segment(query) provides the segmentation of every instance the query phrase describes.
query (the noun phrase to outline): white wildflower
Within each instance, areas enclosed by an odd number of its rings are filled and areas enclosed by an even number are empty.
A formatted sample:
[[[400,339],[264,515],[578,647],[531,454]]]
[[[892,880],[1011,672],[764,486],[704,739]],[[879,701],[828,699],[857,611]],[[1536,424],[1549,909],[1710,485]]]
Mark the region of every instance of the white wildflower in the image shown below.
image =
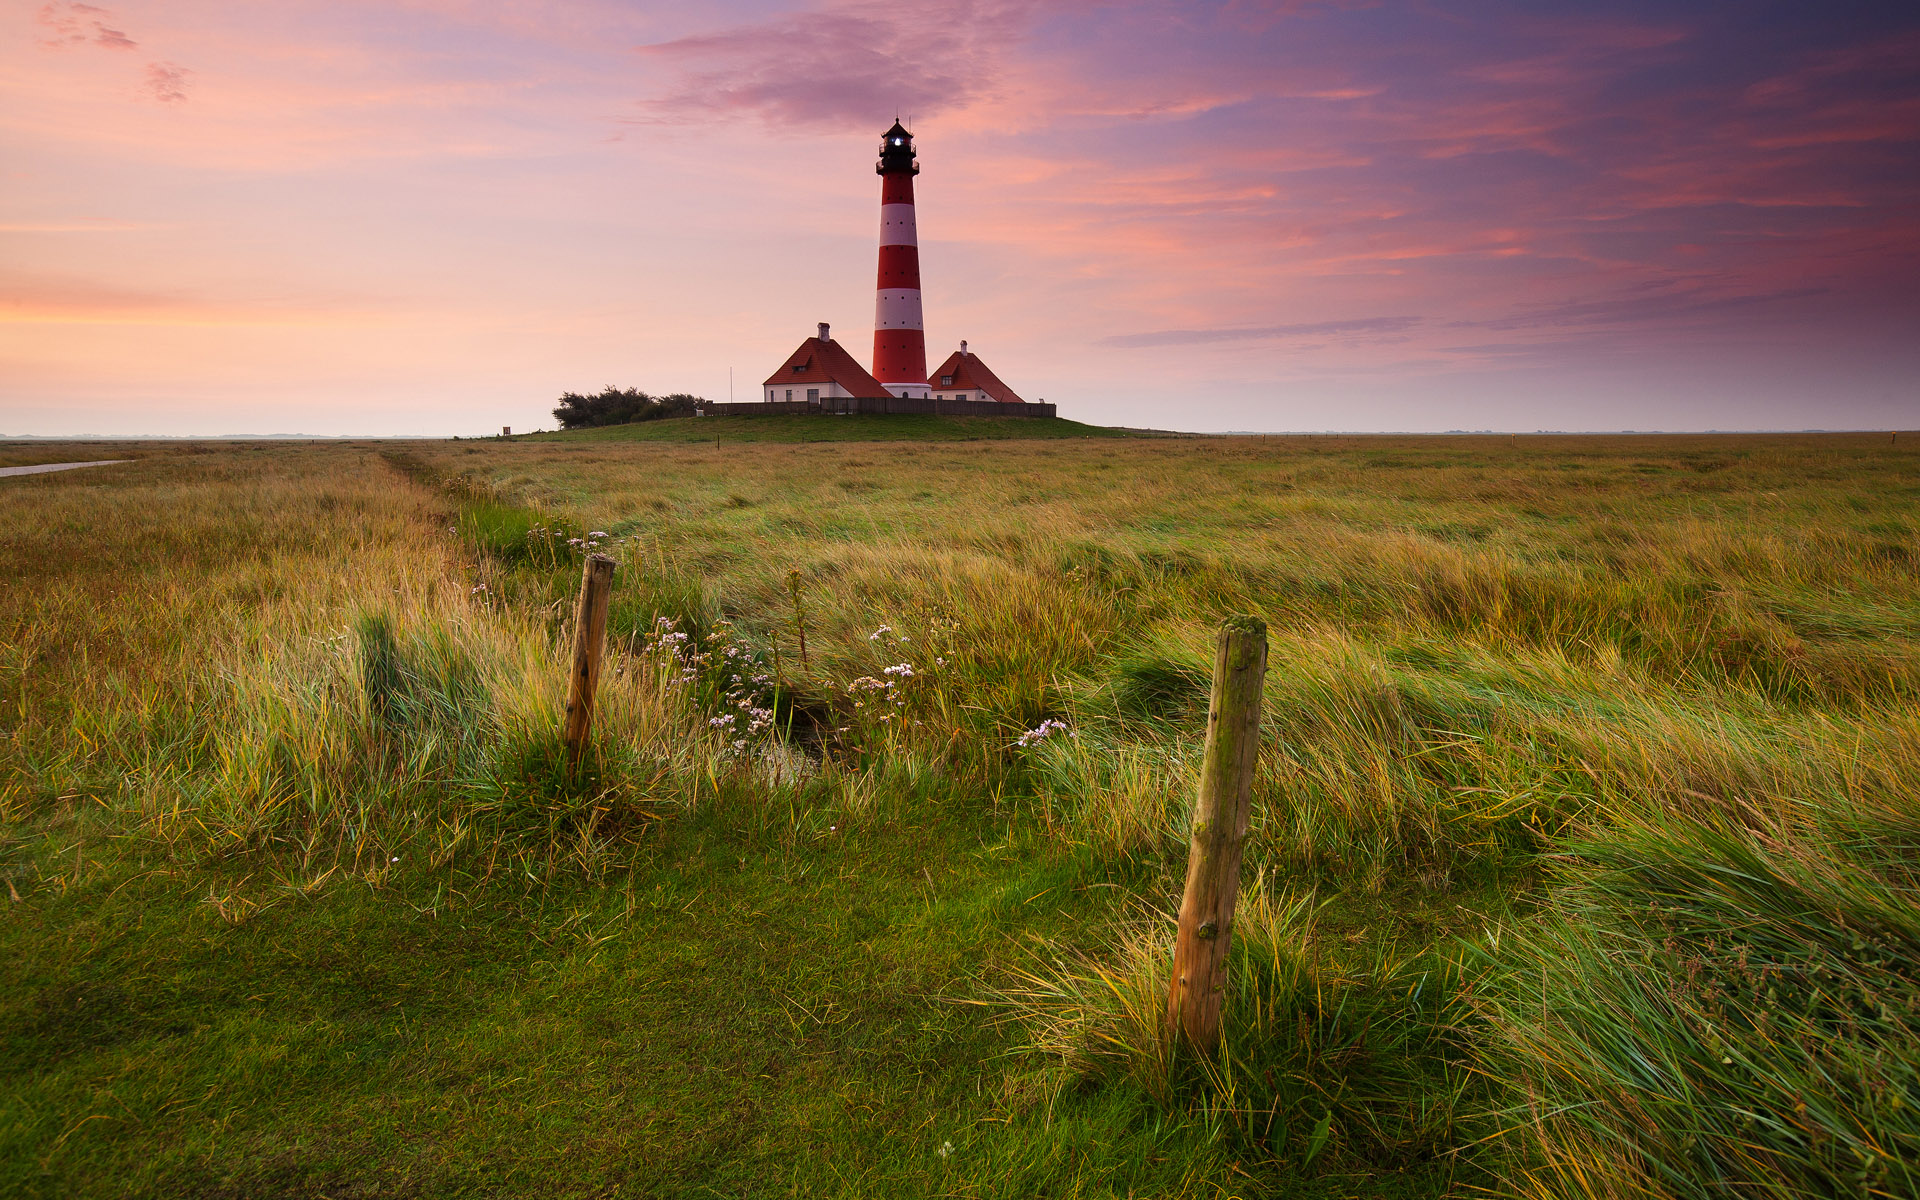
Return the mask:
[[[1057,732],[1067,733],[1070,737],[1075,735],[1064,722],[1052,719],[1046,719],[1039,726],[1024,733],[1017,740],[1017,744],[1022,747],[1028,747],[1045,740]]]

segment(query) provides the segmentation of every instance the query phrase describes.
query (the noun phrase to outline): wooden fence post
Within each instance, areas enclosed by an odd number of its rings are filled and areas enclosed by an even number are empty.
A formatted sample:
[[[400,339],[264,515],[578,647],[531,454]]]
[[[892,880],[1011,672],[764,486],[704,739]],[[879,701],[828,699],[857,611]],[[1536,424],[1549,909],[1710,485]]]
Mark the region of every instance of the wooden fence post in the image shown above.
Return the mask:
[[[604,554],[591,554],[586,557],[577,609],[575,639],[563,727],[563,735],[569,767],[577,765],[588,741],[608,619],[610,591],[616,564],[614,559]]]
[[[1188,872],[1181,906],[1166,1018],[1168,1030],[1181,1032],[1192,1046],[1207,1054],[1218,1044],[1221,1006],[1244,840],[1248,829],[1251,788],[1257,756],[1267,650],[1266,623],[1252,616],[1229,617],[1219,632],[1201,776],[1192,826]]]

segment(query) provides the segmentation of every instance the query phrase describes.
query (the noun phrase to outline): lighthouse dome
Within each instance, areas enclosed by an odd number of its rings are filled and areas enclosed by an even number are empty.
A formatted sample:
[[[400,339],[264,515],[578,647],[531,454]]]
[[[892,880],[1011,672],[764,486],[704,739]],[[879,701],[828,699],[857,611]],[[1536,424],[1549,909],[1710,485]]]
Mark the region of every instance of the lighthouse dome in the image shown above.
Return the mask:
[[[917,175],[919,168],[915,160],[911,133],[896,119],[891,128],[882,135],[876,172],[883,175],[899,172]]]

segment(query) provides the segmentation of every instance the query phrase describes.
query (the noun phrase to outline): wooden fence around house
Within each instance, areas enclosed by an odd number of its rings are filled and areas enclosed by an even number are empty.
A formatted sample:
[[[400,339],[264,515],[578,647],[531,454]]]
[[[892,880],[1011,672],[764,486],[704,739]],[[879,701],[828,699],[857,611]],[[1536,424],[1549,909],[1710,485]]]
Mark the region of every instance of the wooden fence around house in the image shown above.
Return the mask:
[[[842,397],[808,401],[709,403],[700,411],[710,415],[751,416],[826,414],[974,416],[1021,418],[1051,418],[1057,416],[1056,405],[1049,403],[1003,403],[992,401],[897,397],[849,398]]]

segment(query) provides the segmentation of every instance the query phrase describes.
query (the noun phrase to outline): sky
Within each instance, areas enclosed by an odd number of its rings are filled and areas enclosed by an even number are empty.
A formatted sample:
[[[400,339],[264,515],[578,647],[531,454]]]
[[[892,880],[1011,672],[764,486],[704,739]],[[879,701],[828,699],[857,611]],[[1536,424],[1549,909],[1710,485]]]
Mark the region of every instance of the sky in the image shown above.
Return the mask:
[[[0,0],[0,435],[273,433],[469,435],[550,426],[557,396],[609,385],[744,400],[822,320],[862,362],[870,358],[879,197],[877,141],[898,112],[920,150],[917,209],[930,366],[964,340],[1014,389],[1079,421],[1209,431],[1876,429],[1920,426],[1920,8],[1910,3],[1473,2],[1071,3],[1048,0],[661,3],[426,0]]]

